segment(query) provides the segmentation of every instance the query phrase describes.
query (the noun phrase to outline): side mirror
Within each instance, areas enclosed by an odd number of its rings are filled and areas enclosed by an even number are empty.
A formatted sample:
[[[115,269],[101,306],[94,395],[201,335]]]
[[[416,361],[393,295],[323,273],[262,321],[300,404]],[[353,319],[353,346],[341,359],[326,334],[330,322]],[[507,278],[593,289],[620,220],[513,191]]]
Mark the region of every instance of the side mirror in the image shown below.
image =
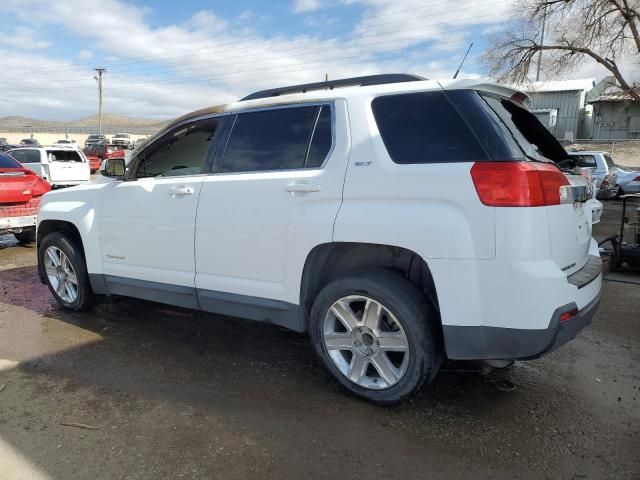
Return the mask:
[[[101,174],[106,177],[117,179],[124,179],[126,171],[125,159],[121,158],[110,158],[104,160],[101,169]]]

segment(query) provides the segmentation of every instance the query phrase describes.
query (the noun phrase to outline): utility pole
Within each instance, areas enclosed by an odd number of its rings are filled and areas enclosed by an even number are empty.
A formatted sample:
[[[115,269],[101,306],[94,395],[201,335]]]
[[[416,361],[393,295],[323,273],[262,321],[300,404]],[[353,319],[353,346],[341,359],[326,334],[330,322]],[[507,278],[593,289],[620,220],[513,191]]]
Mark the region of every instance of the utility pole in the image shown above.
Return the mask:
[[[547,10],[547,6],[545,3],[543,14],[540,47],[544,46],[544,40],[546,21]],[[540,49],[539,52],[537,66],[536,77],[536,81],[540,81],[540,73],[542,58],[542,49]]]
[[[95,68],[94,70],[98,73],[98,77],[94,77],[98,82],[98,133],[102,134],[103,130],[102,119],[102,110],[103,92],[102,81],[103,75],[107,70],[104,68]]]

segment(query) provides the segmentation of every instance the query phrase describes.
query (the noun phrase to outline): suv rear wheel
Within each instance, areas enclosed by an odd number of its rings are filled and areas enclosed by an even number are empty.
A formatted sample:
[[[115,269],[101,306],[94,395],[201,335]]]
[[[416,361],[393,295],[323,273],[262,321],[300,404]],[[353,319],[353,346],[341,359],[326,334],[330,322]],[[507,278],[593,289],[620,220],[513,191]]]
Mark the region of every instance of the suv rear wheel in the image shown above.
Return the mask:
[[[384,270],[374,270],[344,277],[330,283],[322,289],[314,303],[311,314],[311,335],[314,347],[326,367],[341,385],[354,395],[379,404],[388,405],[400,402],[417,391],[434,376],[440,364],[441,350],[435,325],[435,315],[421,292],[405,278]]]
[[[79,311],[86,310],[92,306],[94,298],[91,288],[84,258],[82,252],[75,242],[61,233],[55,232],[48,235],[43,239],[38,248],[39,262],[45,273],[46,284],[60,305],[67,309]]]

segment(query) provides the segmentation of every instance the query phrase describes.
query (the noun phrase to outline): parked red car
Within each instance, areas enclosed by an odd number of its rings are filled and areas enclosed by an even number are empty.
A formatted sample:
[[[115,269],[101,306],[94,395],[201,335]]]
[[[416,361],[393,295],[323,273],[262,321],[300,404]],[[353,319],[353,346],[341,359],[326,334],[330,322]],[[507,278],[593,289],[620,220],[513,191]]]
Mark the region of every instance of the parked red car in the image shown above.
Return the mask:
[[[102,160],[109,158],[125,158],[125,152],[122,146],[102,143],[94,144],[87,147],[84,150],[85,155],[89,158],[89,156],[94,155],[98,157]]]
[[[85,150],[85,156],[86,156],[89,163],[90,169],[90,173],[93,174],[100,169],[102,161],[102,160],[97,154],[93,153],[87,153]]]
[[[50,185],[33,171],[23,167],[20,163],[7,154],[0,153],[0,234],[12,233],[21,242],[33,242],[36,238],[36,222],[41,196],[51,190]]]

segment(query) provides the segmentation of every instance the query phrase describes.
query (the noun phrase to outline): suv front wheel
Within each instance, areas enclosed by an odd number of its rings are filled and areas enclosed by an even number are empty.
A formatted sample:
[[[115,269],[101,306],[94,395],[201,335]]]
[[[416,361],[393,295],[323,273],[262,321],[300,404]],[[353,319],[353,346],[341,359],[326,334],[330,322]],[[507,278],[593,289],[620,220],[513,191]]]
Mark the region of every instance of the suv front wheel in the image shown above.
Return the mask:
[[[60,305],[67,309],[79,311],[86,310],[92,306],[94,298],[90,284],[83,254],[81,250],[75,242],[62,233],[54,232],[46,236],[40,244],[38,249],[39,263],[43,268],[46,284]]]
[[[314,347],[326,367],[341,385],[354,395],[378,404],[387,405],[398,403],[416,392],[437,373],[442,353],[435,323],[435,314],[418,288],[401,276],[384,270],[373,270],[347,276],[331,282],[321,290],[312,307],[310,322],[311,335]]]

